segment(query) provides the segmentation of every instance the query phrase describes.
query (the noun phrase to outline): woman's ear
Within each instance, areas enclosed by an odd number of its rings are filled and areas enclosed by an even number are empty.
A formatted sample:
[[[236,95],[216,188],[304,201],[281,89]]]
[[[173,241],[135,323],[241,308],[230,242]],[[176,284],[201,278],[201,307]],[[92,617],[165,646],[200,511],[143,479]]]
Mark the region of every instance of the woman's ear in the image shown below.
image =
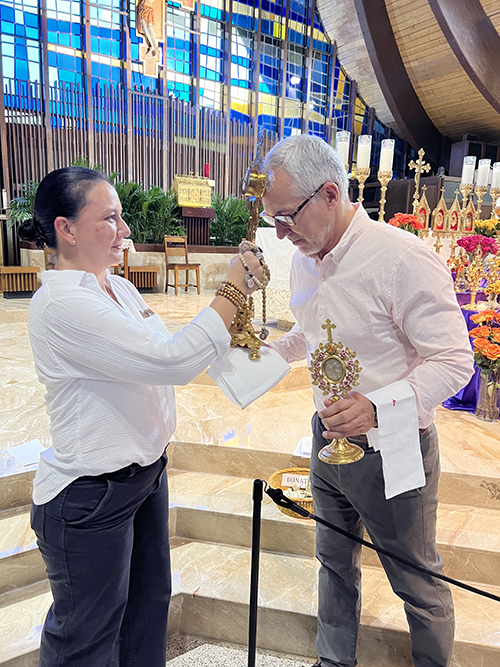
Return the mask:
[[[73,232],[73,226],[67,218],[62,216],[58,216],[54,221],[54,228],[59,238],[64,241],[70,245],[75,245],[76,241]]]

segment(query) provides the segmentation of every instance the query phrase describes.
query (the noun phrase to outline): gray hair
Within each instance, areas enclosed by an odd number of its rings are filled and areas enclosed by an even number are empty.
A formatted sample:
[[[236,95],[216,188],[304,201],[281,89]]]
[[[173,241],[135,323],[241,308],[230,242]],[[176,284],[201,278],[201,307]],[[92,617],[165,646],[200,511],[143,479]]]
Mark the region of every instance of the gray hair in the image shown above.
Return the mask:
[[[348,177],[343,163],[337,152],[319,136],[303,134],[286,137],[273,147],[266,157],[263,170],[268,171],[279,168],[283,169],[289,175],[292,193],[297,196],[307,197],[324,183],[331,182],[337,184],[342,201],[348,199]]]

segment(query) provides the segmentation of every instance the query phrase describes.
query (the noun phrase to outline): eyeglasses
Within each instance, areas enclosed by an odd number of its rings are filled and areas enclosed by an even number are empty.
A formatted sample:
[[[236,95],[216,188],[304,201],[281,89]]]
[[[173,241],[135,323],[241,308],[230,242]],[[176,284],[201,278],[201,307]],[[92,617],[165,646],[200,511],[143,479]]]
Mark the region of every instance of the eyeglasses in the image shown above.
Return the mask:
[[[265,213],[261,213],[260,216],[266,223],[273,225],[277,222],[283,226],[292,227],[296,224],[294,220],[296,216],[312,199],[324,186],[327,183],[323,183],[320,187],[315,190],[311,195],[300,204],[294,212],[288,215],[284,215],[272,216]]]

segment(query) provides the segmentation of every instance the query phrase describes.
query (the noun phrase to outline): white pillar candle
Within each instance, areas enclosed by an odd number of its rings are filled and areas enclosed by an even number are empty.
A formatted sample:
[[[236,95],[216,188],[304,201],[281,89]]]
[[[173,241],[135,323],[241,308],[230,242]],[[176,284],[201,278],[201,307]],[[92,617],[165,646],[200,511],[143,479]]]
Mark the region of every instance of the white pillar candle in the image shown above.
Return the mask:
[[[370,168],[370,164],[372,141],[372,135],[360,135],[358,138],[357,166],[358,169],[363,168]]]
[[[478,167],[478,171],[476,183],[477,186],[487,186],[488,184],[490,169],[491,159],[483,159],[479,160]]]
[[[348,131],[338,131],[336,134],[336,150],[344,165],[349,166],[350,132]]]
[[[500,162],[497,162],[493,164],[491,187],[492,189],[500,188]]]
[[[395,141],[391,139],[386,139],[381,142],[381,151],[380,158],[379,171],[392,172],[393,162],[394,153]]]
[[[474,180],[475,167],[476,161],[476,156],[467,156],[464,157],[461,181],[462,184],[473,184]]]

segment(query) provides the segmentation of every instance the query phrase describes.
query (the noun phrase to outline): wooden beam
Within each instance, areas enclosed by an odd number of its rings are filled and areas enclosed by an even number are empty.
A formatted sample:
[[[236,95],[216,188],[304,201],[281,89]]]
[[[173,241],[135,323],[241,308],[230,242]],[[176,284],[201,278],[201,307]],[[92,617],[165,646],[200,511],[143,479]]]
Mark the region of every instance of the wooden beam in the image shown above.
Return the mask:
[[[283,52],[282,59],[281,76],[280,74],[281,82],[280,111],[279,134],[279,138],[281,141],[284,137],[286,102],[286,86],[287,70],[288,48],[288,35],[290,0],[286,0],[284,31],[282,46]]]
[[[47,172],[54,171],[54,163],[53,140],[51,121],[50,94],[49,68],[48,61],[48,46],[47,23],[47,0],[42,0],[41,8],[42,10],[42,45],[43,61],[42,68],[43,84],[44,106],[45,135],[46,139],[46,160]]]
[[[259,0],[255,9],[258,13],[258,25],[254,43],[254,54],[255,62],[254,71],[253,94],[252,93],[253,101],[252,119],[253,129],[253,139],[252,144],[253,146],[252,157],[255,158],[257,152],[258,134],[259,96],[260,67],[261,53],[262,21],[262,0]]]
[[[429,118],[413,87],[406,70],[396,42],[384,0],[354,0],[359,22],[374,71],[387,104],[404,138],[416,150],[423,147],[429,160],[438,165],[440,161],[441,134]]]
[[[225,110],[225,130],[224,185],[223,194],[225,198],[229,195],[230,172],[231,166],[230,162],[231,150],[231,105],[232,101],[231,92],[232,49],[232,38],[233,34],[232,30],[233,14],[233,0],[229,0],[228,5],[228,20],[226,26],[225,52],[226,56],[225,61],[224,84],[225,88],[224,92]]]
[[[131,57],[130,17],[130,12],[129,10],[123,18],[123,24],[125,32],[125,46],[126,50],[125,73],[125,88],[124,95],[127,112],[127,139],[126,143],[127,149],[126,167],[127,179],[129,181],[133,180],[133,175],[134,171],[133,164],[133,151],[134,147],[133,126],[132,86]]]
[[[196,4],[196,88],[195,86],[196,93],[194,103],[195,101],[195,132],[194,136],[195,140],[194,145],[194,168],[196,177],[200,175],[200,146],[201,142],[200,107],[200,53],[201,31],[201,4],[198,0]]]
[[[471,80],[487,101],[500,113],[500,72],[499,68],[500,58],[500,36],[490,19],[485,12],[479,0],[428,0],[441,29],[454,53]]]
[[[3,69],[0,65],[0,148],[2,171],[2,183],[3,187],[0,193],[0,209],[4,210],[4,203],[9,207],[11,196],[10,188],[11,188],[8,156],[7,133],[5,114],[4,93]],[[7,217],[7,212],[0,214],[0,267],[5,263],[4,254],[3,243],[4,225],[7,225],[4,221],[4,216]],[[0,42],[0,64],[2,63],[2,56],[1,39]],[[5,198],[3,191],[5,191]]]
[[[313,62],[313,48],[314,26],[316,4],[316,0],[312,0],[311,5],[311,10],[309,22],[310,31],[308,35],[308,47],[306,71],[307,71],[306,80],[306,96],[305,103],[303,107],[302,129],[302,133],[309,134],[310,101],[312,80]],[[305,114],[304,111],[304,106],[305,108]]]
[[[328,110],[326,124],[326,130],[325,139],[327,143],[331,144],[333,139],[332,133],[333,113],[333,109],[335,98],[334,88],[335,82],[335,69],[337,54],[337,42],[335,41],[329,55],[329,63],[330,69],[329,73],[328,102]]]
[[[85,0],[85,46],[86,80],[87,110],[87,128],[88,150],[88,160],[91,167],[94,165],[94,148],[93,125],[93,110],[92,87],[92,71],[91,48],[91,33],[90,10],[90,0]]]

